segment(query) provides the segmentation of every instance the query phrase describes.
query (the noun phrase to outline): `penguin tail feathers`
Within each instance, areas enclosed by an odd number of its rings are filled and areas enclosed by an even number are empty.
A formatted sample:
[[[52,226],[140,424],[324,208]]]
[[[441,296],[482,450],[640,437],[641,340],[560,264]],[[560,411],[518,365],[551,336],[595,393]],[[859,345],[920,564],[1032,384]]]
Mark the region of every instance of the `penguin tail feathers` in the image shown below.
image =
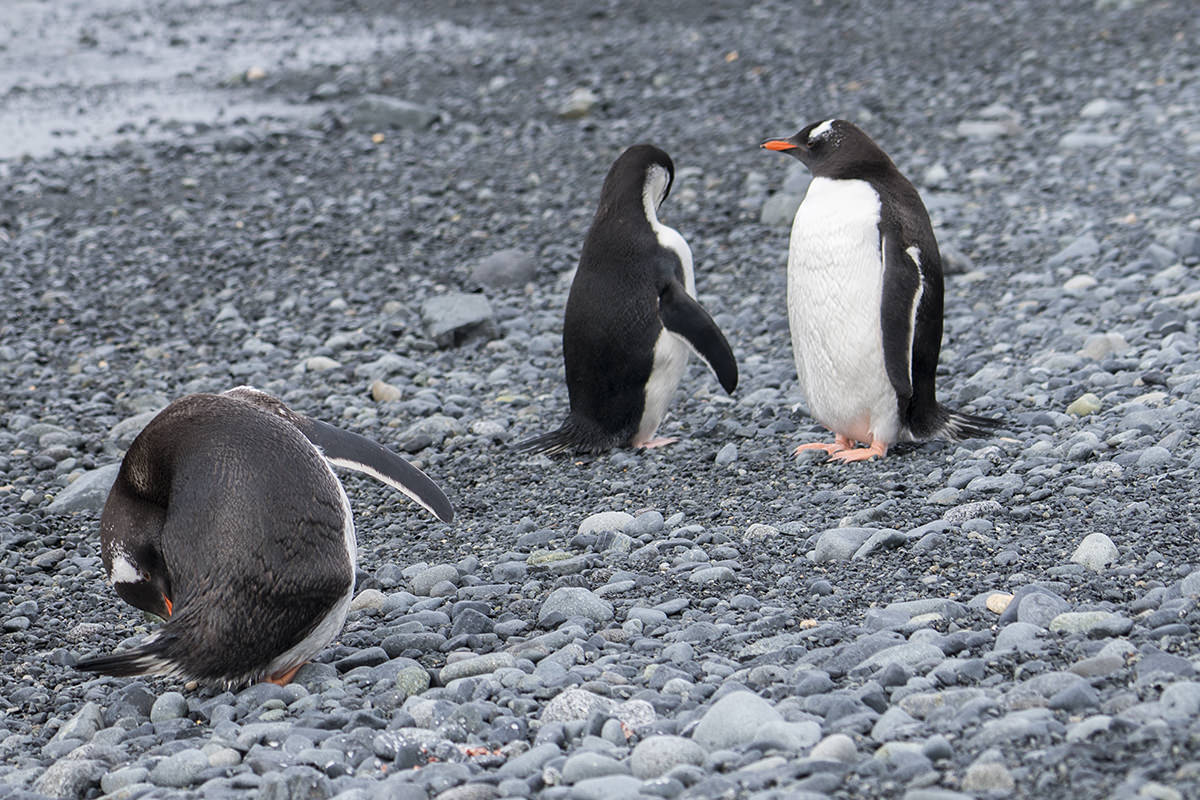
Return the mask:
[[[75,665],[75,669],[118,677],[128,677],[142,675],[167,675],[178,671],[178,667],[163,654],[167,644],[158,638],[126,651],[80,660]]]
[[[955,441],[973,438],[984,438],[993,434],[1003,423],[1002,419],[984,417],[951,410],[944,407],[939,407],[940,424],[935,432],[937,436]]]
[[[592,453],[599,453],[622,443],[617,437],[607,436],[596,430],[594,425],[588,425],[571,414],[557,430],[513,444],[513,449],[519,452],[533,453],[542,453],[553,455],[569,451]]]

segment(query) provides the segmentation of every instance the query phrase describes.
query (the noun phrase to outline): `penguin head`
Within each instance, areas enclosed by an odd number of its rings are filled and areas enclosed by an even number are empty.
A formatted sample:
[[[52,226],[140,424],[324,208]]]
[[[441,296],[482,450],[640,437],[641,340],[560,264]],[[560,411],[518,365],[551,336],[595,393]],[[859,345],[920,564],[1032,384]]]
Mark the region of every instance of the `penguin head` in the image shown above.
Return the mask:
[[[601,195],[600,213],[607,209],[616,209],[628,203],[637,203],[645,207],[648,217],[654,213],[669,194],[673,182],[674,172],[673,161],[667,153],[653,145],[641,144],[629,147],[614,162],[605,180]]]
[[[762,148],[786,153],[798,159],[810,169],[814,176],[835,178],[852,177],[874,168],[890,166],[891,162],[883,151],[859,128],[844,119],[828,119],[807,125],[796,134],[785,139],[770,139],[761,144]]]
[[[173,604],[170,598],[172,593],[165,565],[158,560],[153,552],[143,552],[137,555],[131,554],[121,544],[114,544],[109,553],[109,581],[119,596],[129,604],[165,619],[171,616]]]

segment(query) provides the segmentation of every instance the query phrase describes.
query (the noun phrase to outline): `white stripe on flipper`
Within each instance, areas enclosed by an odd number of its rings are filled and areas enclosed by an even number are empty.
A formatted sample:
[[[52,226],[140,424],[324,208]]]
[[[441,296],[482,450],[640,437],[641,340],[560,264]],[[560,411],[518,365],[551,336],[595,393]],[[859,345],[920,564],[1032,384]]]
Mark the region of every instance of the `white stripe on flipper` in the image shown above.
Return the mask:
[[[330,457],[326,454],[321,454],[331,464],[368,475],[385,484],[401,492],[430,513],[436,518],[441,519],[437,512],[423,499],[407,486],[367,465],[347,459]]]
[[[924,286],[923,274],[921,269],[920,250],[915,244],[905,250],[916,266],[918,274],[918,287],[913,299],[912,306],[910,310],[907,353],[908,359],[908,373],[910,390],[914,392],[912,371],[913,359],[913,345],[915,338],[915,331],[918,311],[923,294]]]

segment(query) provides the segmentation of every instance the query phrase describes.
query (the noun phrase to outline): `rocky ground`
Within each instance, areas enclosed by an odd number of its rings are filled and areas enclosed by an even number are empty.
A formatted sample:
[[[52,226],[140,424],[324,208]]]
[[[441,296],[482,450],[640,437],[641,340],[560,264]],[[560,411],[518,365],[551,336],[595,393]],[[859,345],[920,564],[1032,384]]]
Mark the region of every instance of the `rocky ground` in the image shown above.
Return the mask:
[[[0,231],[0,796],[25,797],[597,798],[1048,797],[1186,798],[1200,794],[1200,554],[1197,500],[1200,303],[1200,25],[1192,2],[803,2],[645,4],[360,2],[19,3],[0,31]],[[173,397],[244,383],[408,454],[454,499],[459,518],[442,526],[386,487],[347,474],[359,535],[359,592],[344,632],[292,685],[222,693],[172,681],[94,678],[71,668],[76,660],[143,637],[156,624],[115,599],[98,560],[97,517],[113,467],[140,426]],[[853,119],[878,140],[923,192],[949,263],[942,400],[1007,422],[996,439],[899,448],[879,463],[836,466],[788,452],[825,435],[804,412],[791,362],[783,295],[788,221],[807,177],[756,144],[831,115]],[[570,274],[608,165],[627,144],[650,140],[674,155],[678,175],[662,216],[691,242],[701,298],[735,347],[742,381],[731,399],[695,360],[661,431],[682,441],[662,450],[555,459],[515,455],[507,445],[555,426],[566,410],[558,332]]]

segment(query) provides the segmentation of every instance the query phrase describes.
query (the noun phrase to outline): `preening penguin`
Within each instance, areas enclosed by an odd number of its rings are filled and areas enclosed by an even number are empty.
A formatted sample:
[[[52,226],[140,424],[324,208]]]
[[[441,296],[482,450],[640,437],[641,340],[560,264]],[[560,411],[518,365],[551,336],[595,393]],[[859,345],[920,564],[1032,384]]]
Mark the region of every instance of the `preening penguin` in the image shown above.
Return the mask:
[[[892,443],[937,438],[960,439],[989,434],[1000,422],[951,410],[937,402],[934,382],[943,328],[943,275],[941,261],[929,216],[915,188],[866,134],[848,121],[836,119],[813,123],[788,139],[767,140],[761,147],[794,156],[810,168],[814,177],[793,222],[789,246],[787,304],[797,376],[813,417],[836,435],[836,442],[804,444],[795,450],[822,449],[841,462],[883,457]]]
[[[519,449],[550,452],[573,450],[597,453],[616,446],[655,447],[676,441],[654,437],[681,378],[691,348],[706,360],[727,393],[735,390],[739,372],[731,349],[715,322],[696,301],[692,253],[680,233],[658,221],[657,211],[669,193],[674,175],[673,162],[665,152],[647,144],[629,147],[613,164],[603,184],[599,205],[584,245],[566,305],[563,333],[563,351],[570,410],[560,429],[518,444]]]
[[[245,386],[219,394],[193,394],[175,401],[154,418],[129,447],[101,516],[101,555],[110,582],[124,601],[168,620],[142,644],[129,650],[78,662],[78,669],[120,676],[144,674],[174,675],[230,687],[262,679],[284,684],[340,632],[354,591],[356,540],[349,500],[330,463],[364,472],[401,491],[443,521],[450,522],[454,511],[442,491],[422,472],[374,441],[295,413],[275,397]]]

